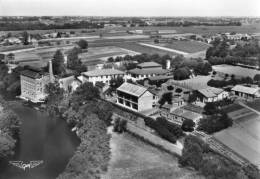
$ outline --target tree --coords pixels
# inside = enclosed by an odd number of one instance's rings
[[[78,56],[78,55],[80,51],[81,50],[75,47],[73,49],[69,51],[67,58],[67,66],[68,68],[76,71],[77,73],[78,74],[79,74],[84,71],[86,71],[86,67],[83,65],[81,60]]]
[[[189,119],[185,119],[182,124],[181,129],[184,131],[190,132],[194,131],[195,123],[193,120]]]
[[[52,60],[53,70],[54,75],[61,75],[65,73],[64,59],[63,52],[62,54],[61,50],[57,50],[54,55]]]
[[[120,86],[123,84],[124,80],[123,78],[118,76],[119,77],[113,78],[111,79],[109,83],[110,83],[110,87],[114,90],[115,90]]]
[[[22,35],[23,35],[23,44],[25,45],[29,45],[29,35],[27,31],[24,31]]]
[[[166,101],[168,104],[172,104],[172,93],[170,92],[167,93],[164,93],[161,98],[158,102],[160,105],[161,106],[165,104]]]
[[[82,39],[81,40],[80,39],[78,43],[77,43],[80,48],[83,49],[88,49],[88,42],[86,40]]]
[[[219,111],[216,105],[212,102],[210,102],[206,103],[206,105],[204,107],[204,113],[208,115],[212,115],[217,113]]]
[[[175,80],[184,80],[189,78],[191,74],[190,70],[188,69],[190,68],[184,67],[176,69],[173,73],[174,79]]]
[[[196,101],[197,101],[198,95],[196,92],[193,92],[193,93],[189,95],[188,99],[188,103],[192,103]]]

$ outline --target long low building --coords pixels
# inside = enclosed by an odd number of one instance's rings
[[[118,88],[117,89],[117,104],[134,111],[139,111],[137,112],[148,110],[153,108],[153,105],[156,100],[158,100],[159,99],[155,97],[157,96],[153,94],[148,90],[149,89],[142,86],[137,85],[125,82]]]
[[[220,88],[211,87],[207,87],[209,88],[206,88],[198,90],[198,92],[203,96],[200,99],[201,102],[205,103],[210,102],[214,102],[222,100],[228,97],[229,97],[229,93]]]
[[[109,84],[109,81],[114,78],[121,77],[124,79],[126,79],[126,75],[125,72],[114,69],[99,69],[90,71],[87,72],[83,72],[82,74],[83,78],[83,82],[89,82],[93,83],[94,86],[96,82],[102,82],[106,84]]]
[[[230,90],[237,96],[242,97],[247,99],[251,98],[252,99],[260,97],[260,88],[258,87],[250,87],[241,85],[237,85]]]

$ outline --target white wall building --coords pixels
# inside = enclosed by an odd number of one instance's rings
[[[228,97],[229,97],[229,93],[220,88],[219,88],[210,87],[206,88],[198,90],[198,91],[202,96],[203,97],[199,100],[204,103],[210,102],[214,102],[222,100]]]
[[[96,69],[98,70],[87,71],[89,72],[84,72],[82,73],[83,79],[83,83],[85,82],[89,82],[93,83],[94,86],[96,82],[102,82],[106,84],[109,84],[109,81],[114,78],[121,77],[124,79],[126,79],[126,74],[124,72],[114,69]]]

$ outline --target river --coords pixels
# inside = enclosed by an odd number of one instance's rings
[[[23,161],[24,163],[28,163],[31,161],[43,161],[43,163],[34,168],[24,170],[7,163],[3,166],[1,166],[0,175],[0,179],[52,179],[57,177],[65,168],[69,160],[73,155],[76,149],[80,142],[79,138],[73,133],[71,131],[64,120],[60,119],[55,119],[48,116],[44,113],[18,103],[19,104],[12,105],[12,108],[16,114],[20,117],[22,123],[20,131],[20,138],[18,143],[17,143],[15,155],[10,160],[14,160]]]

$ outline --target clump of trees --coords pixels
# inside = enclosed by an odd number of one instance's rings
[[[76,75],[81,73],[82,72],[86,71],[87,69],[82,63],[81,59],[78,57],[80,56],[78,56],[81,51],[79,48],[73,47],[75,48],[71,49],[68,53],[67,60],[67,68],[72,70],[74,71]]]
[[[77,42],[77,43],[80,48],[84,50],[84,49],[88,49],[88,42],[86,40],[82,39]]]
[[[211,151],[206,143],[197,137],[190,135],[185,138],[184,143],[184,147],[182,151],[182,155],[180,159],[179,158],[179,163],[184,166],[190,166],[200,172],[208,178],[217,179],[221,178],[224,179],[232,179],[234,178],[239,179],[243,179],[247,178],[246,174],[243,169],[239,166],[233,163],[227,159]]]
[[[61,75],[61,76],[65,74],[66,71],[64,63],[64,56],[62,52],[60,51],[62,50],[57,50],[54,55],[52,61],[53,71],[54,75]],[[47,67],[48,69],[48,66]]]
[[[203,131],[204,132],[208,134],[212,134],[216,132],[220,131],[229,127],[233,125],[233,122],[231,118],[229,118],[227,114],[223,112],[219,112],[209,116],[205,117],[201,119],[200,120],[198,124],[197,130]]]
[[[186,132],[190,132],[194,131],[195,123],[193,120],[189,119],[185,119],[182,124],[181,129]]]
[[[7,103],[0,97],[0,142],[0,161],[9,157],[13,155],[17,137],[18,137],[21,122],[17,115],[12,111],[8,109],[7,108]]]
[[[238,84],[253,84],[254,81],[253,80],[251,77],[244,77],[239,79],[235,79],[232,75],[230,80],[216,80],[212,79],[208,81],[207,85],[212,87],[221,88],[228,86],[234,86]]]
[[[114,120],[113,131],[116,132],[121,133],[126,131],[127,127],[127,121],[125,119],[117,118]]]
[[[189,79],[190,75],[192,74],[189,68],[187,67],[182,67],[180,68],[179,68],[175,70],[174,70],[173,74],[174,78],[174,80],[182,80]]]
[[[158,134],[158,135],[172,143],[176,143],[177,139],[184,136],[184,134],[180,126],[176,124],[168,122],[166,118],[162,117],[159,117],[155,119],[157,120],[149,119],[145,119],[145,124],[155,130]]]
[[[166,92],[168,93],[164,93],[158,102],[160,105],[161,106],[163,106],[167,101],[168,104],[172,104],[172,92]]]

